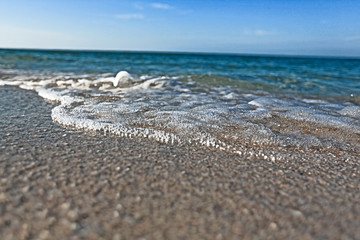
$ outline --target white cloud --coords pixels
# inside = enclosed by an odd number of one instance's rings
[[[256,30],[255,29],[254,34],[258,36],[268,35],[270,33],[264,30]]]
[[[132,13],[134,14],[120,14],[116,15],[116,18],[124,20],[140,19],[142,19],[144,18],[144,15],[142,14],[136,13]]]
[[[347,37],[346,36],[345,41],[351,41],[360,40],[360,35],[356,35],[358,36],[353,36]]]
[[[172,9],[173,7],[167,4],[159,3],[153,3],[152,2],[151,7],[159,9],[163,9],[165,10]]]

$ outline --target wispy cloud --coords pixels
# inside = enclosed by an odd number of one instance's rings
[[[260,29],[252,30],[246,30],[248,29],[244,30],[243,32],[245,35],[260,36],[271,35],[275,33],[273,31],[269,31]]]
[[[16,34],[20,36],[34,36],[42,38],[59,38],[73,40],[75,39],[71,35],[66,33],[49,30],[35,29],[30,28],[20,27],[13,25],[6,25],[0,24],[0,33],[5,32],[4,36],[5,35],[10,34]]]
[[[124,20],[140,19],[143,19],[144,17],[144,15],[139,13],[134,13],[130,14],[120,14],[116,15],[116,18]]]
[[[165,10],[171,9],[175,8],[167,4],[161,3],[153,3],[152,2],[151,7],[159,9],[163,9]]]
[[[31,28],[13,25],[4,25],[0,23],[0,36],[2,36],[0,40],[0,46],[15,47],[24,47],[24,46],[36,48],[53,48],[56,46],[62,48],[66,48],[72,44],[76,44],[82,42],[81,37],[77,36],[76,34],[72,34],[68,32],[61,32],[45,29]],[[27,37],[25,42],[24,37]]]
[[[144,8],[145,7],[141,4],[137,2],[133,4],[134,8],[138,9],[139,10],[143,10]]]
[[[345,40],[346,41],[351,41],[360,40],[360,35],[357,35],[355,36],[346,37]]]

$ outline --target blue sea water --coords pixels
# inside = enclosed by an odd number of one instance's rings
[[[85,74],[114,73],[123,70],[133,74],[159,76],[165,75],[172,76],[191,76],[193,80],[214,85],[233,85],[239,87],[283,93],[303,94],[307,95],[340,96],[348,97],[352,95],[360,96],[360,59],[352,58],[312,57],[288,56],[267,56],[228,54],[171,53],[153,52],[121,52],[99,51],[62,51],[40,50],[13,50],[1,49],[0,54],[0,69],[9,69],[35,71],[40,71]]]
[[[271,56],[228,54],[104,51],[19,50],[13,49],[0,49],[0,85],[13,85],[37,91],[43,98],[60,103],[52,112],[52,119],[61,125],[87,130],[103,131],[127,137],[145,137],[164,142],[178,143],[187,142],[237,151],[244,142],[269,145],[305,147],[331,147],[348,148],[359,143],[360,125],[360,58],[307,57],[299,56]],[[322,129],[319,134],[315,129]]]

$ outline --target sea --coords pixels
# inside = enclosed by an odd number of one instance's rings
[[[0,49],[0,86],[14,86],[36,92],[44,99],[56,103],[51,113],[52,120],[56,123],[68,128],[126,138],[150,139],[172,145],[177,144],[187,144],[226,151],[244,155],[249,147],[301,149],[305,151],[317,149],[357,152],[360,147],[360,58],[304,56],[283,56],[201,53],[116,51],[45,50]]]

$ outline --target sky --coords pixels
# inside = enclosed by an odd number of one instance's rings
[[[169,1],[103,0],[0,0],[0,48],[25,48],[70,49],[127,50],[206,52],[215,52],[257,54],[328,55],[335,56],[360,56],[360,0],[221,0],[173,0]]]

